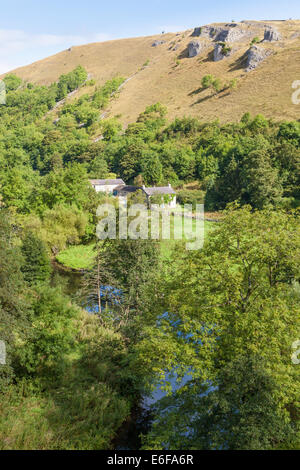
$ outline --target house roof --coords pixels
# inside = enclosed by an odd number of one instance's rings
[[[93,185],[103,186],[108,185],[125,185],[125,182],[121,179],[94,179],[89,182]]]
[[[143,188],[144,192],[148,195],[146,196],[151,196],[157,194],[176,194],[175,190],[170,186],[165,186],[167,187],[153,187]]]
[[[133,193],[137,191],[142,189],[141,187],[126,185],[118,185],[114,190],[117,194],[117,195],[121,196],[125,196],[129,193]]]

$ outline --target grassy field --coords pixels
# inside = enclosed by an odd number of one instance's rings
[[[135,121],[137,116],[149,105],[159,101],[168,107],[170,119],[179,116],[196,116],[207,122],[218,118],[222,122],[239,120],[246,111],[255,114],[260,113],[275,120],[299,119],[299,107],[292,103],[292,84],[300,75],[300,65],[299,56],[300,38],[297,34],[300,26],[300,20],[240,23],[239,27],[247,30],[246,36],[232,44],[232,55],[217,62],[213,61],[214,43],[206,38],[190,38],[192,30],[176,33],[169,33],[162,35],[116,40],[75,47],[30,65],[18,69],[14,72],[25,80],[36,83],[48,84],[57,80],[60,75],[68,72],[81,64],[100,85],[117,75],[130,79],[120,91],[120,96],[111,102],[107,117],[119,115],[123,125]],[[253,71],[245,73],[244,55],[249,48],[251,40],[255,37],[263,39],[266,24],[270,24],[279,30],[282,37],[280,41],[263,43],[258,46],[272,51],[272,55]],[[225,83],[237,78],[237,88],[232,91],[227,90],[215,96],[210,89],[201,90],[201,78],[210,73]],[[189,59],[187,52],[187,46],[192,39],[201,41],[204,47],[198,56]],[[151,47],[156,39],[165,41],[159,47]],[[88,91],[84,87],[75,97]],[[197,21],[196,26],[201,26]]]
[[[61,264],[69,268],[79,270],[84,269],[88,269],[92,266],[94,257],[94,250],[93,252],[94,244],[84,245],[72,246],[65,250],[61,252],[57,255],[56,260]]]
[[[84,270],[88,269],[92,266],[95,253],[93,252],[94,244],[88,245],[79,245],[70,247],[57,255],[56,260],[65,267],[77,270]],[[172,217],[170,225],[171,233],[171,240],[160,240],[162,259],[167,259],[171,254],[173,248],[176,242],[173,235],[175,230],[179,231],[181,226],[181,217]],[[192,224],[189,230],[185,229],[185,235],[183,232],[183,241],[193,240],[193,234],[195,230],[195,220],[192,220]],[[205,221],[204,226],[204,239],[206,238],[216,225],[216,223]]]

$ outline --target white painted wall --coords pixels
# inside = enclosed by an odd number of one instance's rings
[[[114,189],[121,185],[120,184],[110,185],[99,185],[93,184],[93,186],[96,192],[101,192],[112,193]]]
[[[171,208],[176,208],[176,196],[174,196],[174,198],[170,201],[169,206]]]

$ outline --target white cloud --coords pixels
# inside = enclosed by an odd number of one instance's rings
[[[35,34],[28,33],[21,30],[10,30],[0,29],[0,73],[5,73],[13,69],[30,63],[56,53],[69,47],[94,42],[102,42],[114,38],[104,33],[99,33],[91,34],[86,36],[74,35]]]

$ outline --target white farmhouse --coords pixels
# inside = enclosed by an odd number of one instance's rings
[[[112,194],[114,190],[118,187],[123,186],[125,186],[125,182],[121,179],[96,179],[94,180],[90,180],[90,182],[92,186],[95,190],[97,192],[103,192],[110,193]]]
[[[116,197],[119,197],[121,204],[126,204],[127,196],[140,190],[144,193],[145,197],[145,203],[146,201],[149,208],[153,202],[154,197],[156,196],[155,201],[157,203],[161,206],[167,208],[176,208],[176,192],[169,183],[168,186],[158,187],[145,187],[144,185],[139,187],[126,185],[122,179],[116,179],[112,180],[106,179],[108,180],[90,180],[91,185],[92,185],[96,192],[105,192],[111,194]]]
[[[154,196],[161,196],[161,201],[160,205],[163,207],[168,208],[176,208],[176,193],[174,189],[172,188],[171,184],[168,184],[168,186],[162,187],[147,187],[143,186],[142,189],[146,195],[147,197],[148,205],[151,206],[151,198]]]

